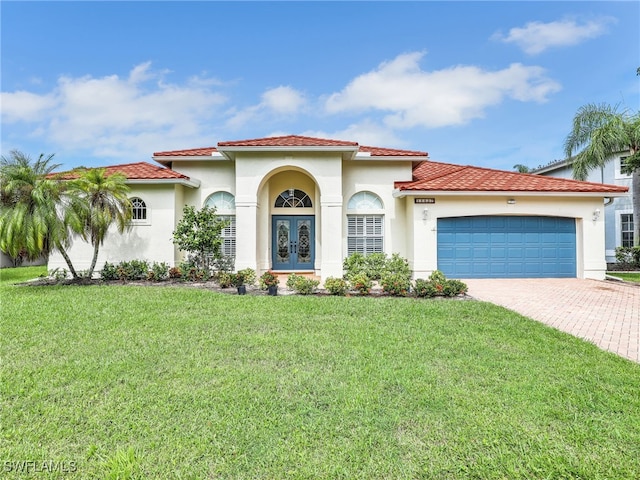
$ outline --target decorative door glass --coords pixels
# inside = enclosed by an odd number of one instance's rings
[[[272,268],[276,270],[309,270],[314,268],[314,216],[273,216],[273,221],[272,258],[273,263]]]

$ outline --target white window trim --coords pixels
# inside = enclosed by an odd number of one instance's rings
[[[150,226],[152,222],[151,221],[151,214],[152,210],[150,206],[149,202],[140,196],[134,196],[129,199],[131,200],[137,198],[143,201],[145,205],[146,211],[146,219],[135,219],[137,220],[131,219],[129,222],[130,225],[135,226]]]
[[[615,179],[631,179],[632,175],[622,173],[622,159],[630,156],[627,152],[627,154],[620,155],[615,158]]]
[[[218,217],[233,217],[234,223],[237,226],[236,209],[220,209],[216,208],[216,212],[215,212]],[[233,197],[235,204],[235,195],[231,192],[227,190],[215,190],[205,197],[203,204],[203,206],[208,205],[208,201],[210,197],[217,193],[222,192],[227,194]],[[234,255],[231,256],[235,259],[237,252],[236,248],[237,242],[237,231],[234,225],[233,232],[233,237],[222,237],[223,241],[228,238],[234,238],[234,247],[233,245]],[[224,249],[224,246],[221,247]]]
[[[627,210],[620,210],[616,211],[615,220],[615,233],[616,247],[622,246],[622,221],[621,216],[624,214],[633,214],[632,208]]]

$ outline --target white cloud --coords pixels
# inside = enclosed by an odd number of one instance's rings
[[[534,66],[526,66],[516,63],[503,70],[487,71],[475,66],[458,66],[431,72],[421,70],[419,64],[424,52],[415,52],[401,55],[389,62],[382,63],[377,69],[359,76],[350,82],[341,92],[335,93],[328,98],[325,105],[328,113],[357,112],[375,110],[386,112],[385,123],[392,128],[437,127],[464,124],[475,118],[483,117],[486,109],[507,99],[526,101],[545,102],[549,95],[560,90],[560,84],[545,77],[543,68]]]
[[[548,23],[534,22],[527,23],[524,27],[517,27],[510,29],[507,36],[498,33],[493,37],[506,43],[514,43],[524,50],[527,54],[534,55],[553,47],[573,46],[581,43],[586,40],[597,37],[605,33],[608,25],[616,21],[611,17],[603,17],[598,19],[585,22],[581,24],[574,20],[567,19]]]
[[[280,86],[269,90],[263,93],[259,104],[248,107],[233,113],[228,123],[232,128],[238,128],[252,121],[263,119],[270,115],[295,115],[304,109],[307,103],[305,96],[299,91],[289,86]]]
[[[202,129],[207,121],[215,117],[218,107],[226,101],[223,95],[211,90],[204,79],[194,78],[181,85],[166,83],[164,79],[165,72],[152,72],[150,62],[134,66],[126,79],[113,75],[97,78],[89,76],[79,77],[61,77],[52,91],[42,95],[26,92],[2,92],[3,122],[31,122],[30,127],[43,137],[67,150],[82,150],[98,156],[124,157],[131,159],[148,158],[151,148],[166,144],[172,139],[177,143],[184,140],[189,141],[206,136]]]
[[[393,130],[386,126],[380,125],[369,119],[359,122],[350,124],[347,128],[330,132],[314,130],[309,130],[301,133],[301,135],[322,138],[350,141],[357,141],[360,145],[373,146],[381,146],[401,148],[406,146],[404,142],[396,136]]]
[[[45,95],[40,95],[25,91],[18,91],[14,92],[0,92],[0,99],[2,118],[3,123],[10,123],[36,121],[56,106],[57,102],[55,96],[49,94]]]

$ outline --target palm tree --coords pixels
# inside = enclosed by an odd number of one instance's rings
[[[603,166],[615,153],[629,151],[630,155],[627,159],[623,172],[632,174],[634,233],[634,245],[640,245],[640,112],[631,115],[626,111],[619,112],[617,107],[604,104],[587,104],[579,109],[574,118],[572,131],[567,137],[564,145],[567,158],[578,152],[572,160],[574,179],[585,180],[590,170]]]
[[[70,181],[69,190],[78,196],[79,201],[75,201],[72,209],[78,217],[84,220],[84,230],[83,237],[91,243],[94,248],[92,261],[87,276],[91,279],[97,260],[100,246],[104,241],[110,228],[114,225],[121,234],[129,227],[129,222],[132,216],[132,208],[128,196],[129,188],[126,184],[126,178],[122,173],[107,174],[104,168],[82,170],[77,179]]]
[[[59,165],[51,163],[54,155],[41,154],[35,162],[28,156],[17,150],[12,150],[9,157],[0,158],[0,248],[14,258],[21,256],[31,260],[48,255],[54,250],[59,250],[65,259],[73,276],[77,276],[66,250],[71,242],[73,226],[78,227],[78,223],[74,221],[74,215],[65,211],[63,199],[63,185],[50,175]]]
[[[530,172],[530,168],[528,166],[521,164],[517,164],[512,168],[519,173],[528,173]]]

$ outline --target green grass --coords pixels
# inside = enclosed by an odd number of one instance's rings
[[[544,479],[548,478],[631,479],[640,478],[640,366],[492,304],[473,301],[372,298],[235,296],[182,287],[82,286],[29,287],[10,286],[3,271],[0,355],[2,359],[0,449],[6,478],[281,479],[285,478],[440,479]],[[76,470],[68,473],[6,473],[7,462],[53,461]]]
[[[630,282],[633,282],[640,283],[640,273],[636,273],[614,272],[608,272],[608,275]]]

